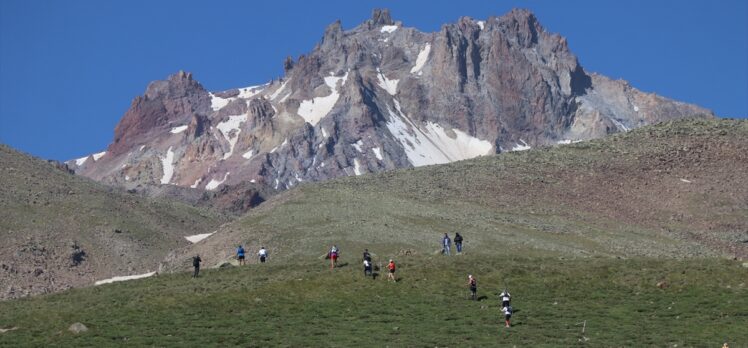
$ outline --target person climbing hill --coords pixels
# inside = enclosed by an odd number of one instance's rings
[[[472,300],[475,301],[477,300],[477,281],[472,275],[468,275],[468,286],[470,290]]]
[[[445,233],[443,238],[442,239],[442,247],[443,245],[442,253],[445,255],[450,255],[451,241],[447,233]]]
[[[265,263],[267,258],[268,258],[268,253],[264,246],[262,246],[259,251],[258,254],[260,263]]]
[[[499,296],[500,299],[502,304],[501,303],[502,308],[510,305],[511,298],[511,294],[505,288]]]
[[[340,253],[339,248],[335,245],[333,245],[328,254],[331,262],[330,269],[337,267],[337,261],[339,257]]]
[[[456,233],[454,238],[454,242],[456,249],[456,250],[459,255],[462,251],[462,247],[463,237],[458,233]]]
[[[388,281],[391,280],[394,282],[396,282],[395,274],[396,268],[395,262],[391,259],[390,259],[387,267],[388,269]]]
[[[197,278],[199,274],[200,263],[202,262],[202,261],[199,255],[195,255],[197,256],[193,257],[193,262],[194,272],[192,278]]]
[[[512,307],[509,305],[502,307],[502,311],[504,315],[505,321],[505,327],[508,328],[511,326],[510,321],[513,311]]]
[[[246,264],[245,259],[245,250],[242,245],[238,245],[236,253],[238,262],[239,262],[239,265],[244,265]]]
[[[372,270],[372,266],[371,261],[364,259],[363,263],[364,267],[364,273],[365,277],[367,276],[371,276],[373,275]]]

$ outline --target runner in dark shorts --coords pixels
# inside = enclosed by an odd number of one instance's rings
[[[393,260],[391,258],[387,267],[389,271],[388,276],[388,280],[393,280],[391,281],[396,282],[395,274],[396,268],[396,266]]]

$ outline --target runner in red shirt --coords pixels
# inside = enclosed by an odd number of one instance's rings
[[[396,268],[395,262],[391,259],[389,261],[388,267],[387,265],[389,271],[388,274],[388,280],[393,280],[391,281],[396,282],[395,274]]]

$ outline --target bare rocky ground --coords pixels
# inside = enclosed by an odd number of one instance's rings
[[[70,288],[91,285],[97,280],[118,276],[144,273],[155,270],[155,266],[169,251],[189,245],[184,236],[211,231],[227,219],[223,215],[214,212],[164,200],[156,200],[117,190],[72,174],[60,163],[50,163],[18,152],[4,145],[0,145],[0,259],[0,300],[59,291]]]

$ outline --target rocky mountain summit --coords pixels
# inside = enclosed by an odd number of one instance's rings
[[[104,182],[132,187],[163,184],[227,193],[235,185],[250,193],[263,189],[285,190],[302,182],[450,162],[497,153],[596,138],[669,119],[698,116],[714,117],[709,110],[639,91],[624,81],[586,72],[561,35],[547,32],[529,10],[514,10],[503,16],[480,20],[464,17],[434,33],[424,33],[392,19],[388,10],[375,10],[369,20],[347,31],[338,20],[327,27],[319,44],[309,54],[284,61],[285,76],[265,84],[219,92],[208,92],[190,73],[180,72],[163,81],[151,82],[143,96],[136,97],[116,128],[114,139],[106,151],[66,163],[78,173]]]

